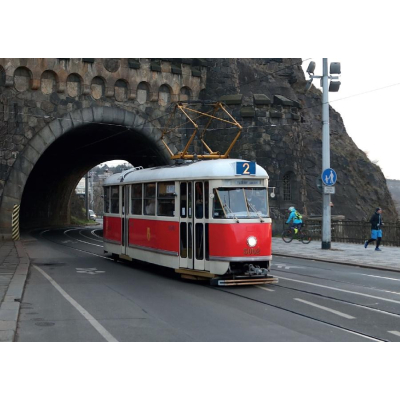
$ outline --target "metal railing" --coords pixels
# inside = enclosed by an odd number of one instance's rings
[[[366,221],[360,221],[340,220],[331,222],[331,238],[332,242],[352,243],[362,243],[371,237],[371,224]],[[394,223],[385,223],[382,227],[382,244],[389,246],[400,246],[400,222]],[[304,220],[305,227],[309,232],[314,240],[321,240],[322,230],[321,221],[315,220]],[[273,235],[278,237],[287,225],[285,225],[285,220],[273,220]]]

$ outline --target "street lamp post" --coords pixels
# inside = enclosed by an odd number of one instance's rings
[[[340,85],[339,81],[334,82],[332,81],[328,87],[329,80],[335,80],[339,78],[329,75],[328,74],[328,62],[327,58],[323,58],[323,76],[314,76],[315,62],[310,62],[307,71],[311,79],[307,83],[306,90],[310,89],[313,78],[320,78],[323,91],[322,96],[322,170],[323,172],[330,170],[330,140],[329,117],[329,104],[328,91],[338,92]],[[322,238],[321,249],[331,249],[331,193],[334,193],[334,184],[336,181],[336,175],[334,183],[332,177],[331,179],[329,191],[327,186],[323,186],[322,223]],[[340,63],[331,63],[330,68],[330,74],[341,74]],[[324,185],[328,183],[323,180]]]
[[[328,80],[328,63],[327,58],[323,58],[323,67],[322,86],[323,90],[322,103],[322,172],[330,168],[330,140],[329,117]],[[331,195],[324,190],[323,195],[322,231],[322,249],[331,249],[331,206],[330,208]]]

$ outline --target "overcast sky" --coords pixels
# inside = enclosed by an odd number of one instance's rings
[[[400,59],[398,53],[388,53],[386,57],[370,58],[359,58],[355,53],[354,57],[345,56],[328,59],[328,63],[336,61],[341,63],[341,86],[339,92],[329,92],[329,101],[332,107],[341,114],[348,134],[360,149],[368,153],[370,160],[377,161],[387,179],[400,179],[400,169],[398,165],[400,154],[399,124],[398,119],[400,115],[399,101],[400,97],[400,77],[398,70]],[[306,70],[310,61],[316,61],[315,75],[322,75],[322,58],[314,59],[303,62],[303,69]],[[314,79],[314,85],[319,88],[319,79]]]

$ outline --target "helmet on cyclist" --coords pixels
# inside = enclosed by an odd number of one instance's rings
[[[292,206],[287,209],[292,212],[293,211],[296,209]]]

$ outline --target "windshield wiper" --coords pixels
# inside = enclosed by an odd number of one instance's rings
[[[265,222],[262,218],[260,214],[261,214],[260,211],[257,210],[254,205],[249,202],[247,198],[246,199],[247,203],[249,207],[252,211],[256,213],[256,214],[259,218],[261,222]]]
[[[239,221],[235,214],[233,212],[226,203],[222,205],[224,206],[223,207],[227,210],[228,213],[232,214],[238,224],[239,222]]]

